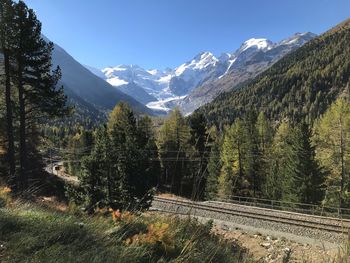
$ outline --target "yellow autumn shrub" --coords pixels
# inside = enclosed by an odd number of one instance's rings
[[[110,212],[112,216],[112,220],[115,222],[118,222],[131,223],[135,221],[135,215],[127,211],[123,212],[120,212],[120,210],[114,210],[111,208],[110,207],[109,212]]]
[[[148,225],[146,233],[141,233],[137,234],[132,237],[127,239],[125,242],[128,245],[160,245],[165,252],[167,252],[171,251],[174,247],[174,238],[173,234],[170,233],[169,228],[169,224],[165,223],[156,223]]]
[[[10,205],[12,201],[11,195],[11,189],[9,187],[5,186],[0,186],[0,207],[5,207]]]

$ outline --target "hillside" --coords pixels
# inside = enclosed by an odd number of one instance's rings
[[[87,69],[77,61],[62,48],[55,43],[52,57],[54,66],[60,66],[62,73],[61,83],[71,91],[65,92],[69,94],[72,92],[81,99],[93,106],[98,110],[107,111],[113,109],[116,104],[121,101],[126,102],[138,112],[143,113],[147,113],[153,115],[153,112],[133,98],[120,91],[102,79],[97,76]]]
[[[223,123],[230,123],[236,118],[243,115],[250,109],[254,109],[259,112],[264,111],[268,117],[275,120],[285,118],[296,120],[303,118],[312,120],[324,112],[332,101],[349,88],[350,64],[350,21],[347,20],[306,44],[302,47],[280,60],[269,69],[260,75],[250,83],[244,85],[238,90],[222,94],[212,102],[198,110],[202,112],[206,115],[210,123],[222,124]]]
[[[101,211],[99,215],[93,216],[86,216],[72,206],[68,207],[62,203],[58,203],[54,197],[37,198],[39,203],[32,203],[20,201],[12,201],[8,198],[4,199],[8,188],[0,187],[0,262],[74,262],[189,262],[204,262],[209,258],[215,258],[223,262],[247,262],[248,258],[246,251],[235,243],[222,240],[211,232],[212,224],[201,224],[193,219],[182,220],[177,217],[163,216],[155,213],[137,214]],[[4,202],[8,202],[8,207],[3,207]]]

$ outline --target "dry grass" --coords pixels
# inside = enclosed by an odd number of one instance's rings
[[[95,216],[86,216],[75,204],[65,205],[51,197],[44,197],[38,199],[35,203],[31,203],[8,199],[0,209],[0,262],[133,262],[237,262],[248,262],[244,251],[234,243],[225,241],[211,232],[211,224],[204,225],[193,219],[181,219],[177,217],[162,216],[155,213],[133,214],[126,212],[122,213],[118,211],[100,210]],[[11,193],[4,188],[4,199]]]

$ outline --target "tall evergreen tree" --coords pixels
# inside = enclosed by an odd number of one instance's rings
[[[267,175],[266,180],[263,187],[263,191],[265,196],[270,199],[277,200],[281,200],[284,196],[289,194],[290,184],[291,186],[291,180],[286,175],[284,170],[287,165],[288,161],[287,155],[288,157],[290,150],[290,146],[288,142],[288,138],[290,130],[290,126],[286,122],[282,122],[278,127],[272,143],[271,150],[269,156],[269,161]]]
[[[259,134],[256,125],[257,118],[254,111],[250,111],[247,115],[244,121],[244,126],[242,130],[244,138],[243,139],[244,143],[243,144],[243,151],[244,165],[245,177],[251,186],[250,189],[252,197],[256,197],[261,191],[261,185],[265,179],[261,171],[261,158],[262,158],[259,146]]]
[[[53,44],[45,42],[41,35],[41,24],[37,18],[33,10],[28,8],[23,1],[19,1],[14,7],[15,13],[14,25],[15,24],[14,36],[17,40],[16,45],[11,49],[15,61],[15,65],[12,69],[12,75],[16,84],[18,93],[19,117],[19,149],[20,163],[18,184],[23,190],[27,185],[27,177],[26,177],[28,161],[28,132],[29,126],[34,124],[38,114],[47,114],[50,116],[59,116],[67,113],[65,105],[66,99],[63,93],[63,88],[57,89],[56,85],[61,76],[59,68],[51,72],[51,56]],[[34,119],[29,123],[28,118]]]
[[[14,9],[14,5],[13,1],[9,0],[5,0],[0,2],[0,39],[1,51],[4,57],[3,61],[5,74],[5,92],[4,90],[6,109],[6,119],[7,127],[6,125],[7,143],[7,158],[9,166],[9,177],[14,181],[15,173],[15,149],[13,123],[13,101],[11,97],[11,81],[10,70],[11,54],[11,50],[13,46],[14,15],[15,15]]]
[[[131,205],[132,199],[131,191],[137,191],[140,183],[141,176],[139,173],[138,164],[139,153],[137,150],[137,129],[135,116],[129,106],[124,103],[119,103],[114,109],[109,116],[108,127],[108,131],[110,138],[110,147],[112,148],[111,155],[113,162],[113,178],[111,184],[113,181],[111,197],[114,200],[110,203],[112,208],[118,200],[121,202],[116,205],[126,208],[125,206]]]
[[[208,173],[208,177],[206,182],[205,193],[205,197],[207,200],[211,200],[217,198],[218,196],[218,190],[219,178],[222,167],[222,162],[220,156],[220,154],[222,146],[222,137],[217,134],[215,126],[210,131],[211,137],[213,138],[213,142],[211,145],[211,149],[210,153],[207,167]]]
[[[83,173],[79,174],[80,184],[83,189],[88,212],[93,213],[96,208],[101,208],[110,206],[110,198],[112,190],[110,186],[111,181],[111,171],[112,161],[109,154],[110,150],[110,144],[108,135],[106,127],[102,126],[102,127],[98,129],[96,136],[95,143],[90,155],[82,159],[82,172]]]
[[[318,163],[315,158],[315,148],[311,143],[312,132],[308,124],[303,122],[293,129],[292,138],[292,149],[293,153],[289,161],[289,166],[292,171],[294,180],[294,185],[292,185],[292,189],[294,189],[295,193],[298,197],[298,202],[305,203],[319,204],[323,200],[324,194],[323,187],[324,189],[324,176]]]
[[[143,175],[140,181],[146,188],[151,188],[159,185],[160,181],[161,170],[156,142],[155,133],[153,128],[153,124],[151,118],[147,116],[144,116],[139,119],[138,124],[138,140],[140,151],[141,163],[139,167]]]
[[[273,137],[273,129],[269,121],[265,116],[264,112],[260,112],[257,119],[256,127],[258,136],[258,140],[257,140],[260,158],[259,161],[259,171],[258,178],[263,179],[259,183],[261,194],[265,196],[265,192],[263,188],[267,179],[269,171],[269,165],[271,161],[270,157],[271,153],[271,149]]]
[[[190,142],[193,146],[196,152],[195,154],[199,159],[199,163],[195,167],[193,171],[194,175],[193,182],[192,195],[192,199],[202,199],[204,195],[204,191],[207,178],[208,174],[207,168],[209,155],[210,151],[210,137],[207,130],[206,124],[206,120],[203,114],[194,112],[190,118],[191,138]]]
[[[270,172],[265,185],[265,190],[268,197],[276,200],[280,200],[292,202],[310,203],[317,204],[323,199],[323,174],[319,165],[315,158],[315,149],[311,142],[311,130],[306,123],[302,123],[294,127],[290,127],[287,123],[282,123],[279,127],[275,136],[271,156]]]
[[[350,161],[350,107],[348,101],[344,98],[340,98],[335,101],[320,119],[315,123],[315,142],[317,146],[317,158],[323,167],[329,172],[326,181],[326,201],[328,204],[341,206],[348,205],[350,199],[347,193],[350,189],[349,179]]]
[[[231,127],[226,128],[221,155],[222,164],[223,164],[221,173],[219,177],[218,194],[221,199],[228,198],[233,195],[247,195],[249,190],[249,183],[246,177],[245,179],[244,160],[244,152],[245,136],[246,132],[243,120],[237,119]]]
[[[124,103],[119,103],[110,114],[107,126],[99,129],[96,135],[94,147],[89,156],[84,159],[81,177],[81,183],[84,190],[83,192],[88,210],[92,213],[96,208],[106,207],[123,210],[141,210],[149,207],[153,196],[153,188],[156,183],[159,170],[159,165],[156,159],[157,155],[155,140],[150,119],[144,116],[137,122],[133,112],[128,105]]]
[[[189,126],[179,110],[177,109],[171,112],[169,116],[165,121],[159,132],[158,140],[157,143],[163,172],[162,181],[162,185],[169,186],[170,191],[174,193],[179,194],[181,191],[182,180],[187,173],[188,169],[188,161],[190,161],[190,151],[191,151],[189,142],[191,137]]]

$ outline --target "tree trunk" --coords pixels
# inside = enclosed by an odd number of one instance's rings
[[[19,148],[20,162],[19,181],[20,187],[21,185],[21,190],[24,190],[27,186],[28,181],[26,176],[27,156],[26,134],[26,120],[25,103],[25,99],[24,88],[22,80],[22,72],[21,67],[19,67],[18,78],[18,88],[19,106],[20,128],[19,133],[20,137],[19,140],[19,144],[20,150]]]
[[[345,170],[344,153],[344,141],[343,134],[342,119],[340,122],[340,148],[341,166],[341,174],[340,199],[339,206],[342,207],[343,205],[343,201],[344,195],[343,197],[344,191],[345,174]]]
[[[9,165],[9,174],[10,184],[13,184],[14,179],[15,175],[15,155],[14,142],[13,119],[12,106],[11,93],[10,70],[10,64],[8,52],[7,50],[4,50],[4,56],[5,78],[6,78],[5,85],[5,97],[6,109],[7,131],[7,138],[8,142],[7,157]]]

